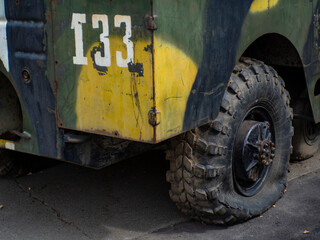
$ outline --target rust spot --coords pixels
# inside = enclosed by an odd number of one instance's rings
[[[157,111],[154,107],[153,109],[149,111],[148,116],[149,120],[149,124],[153,126],[154,127],[160,124],[160,120],[161,116],[159,111]]]
[[[157,27],[154,22],[154,16],[148,14],[148,15],[145,16],[145,20],[146,28],[149,30],[153,31],[157,30]]]
[[[54,95],[57,96],[58,87],[58,83],[55,79],[54,84]]]

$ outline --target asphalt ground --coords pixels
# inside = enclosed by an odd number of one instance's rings
[[[272,208],[264,214],[247,222],[228,227],[206,225],[189,219],[179,212],[169,198],[168,193],[169,185],[165,181],[165,171],[169,166],[161,152],[150,152],[138,157],[122,162],[99,171],[89,169],[65,163],[61,163],[49,168],[15,179],[0,179],[0,240],[17,240],[60,239],[75,240],[134,239],[263,239],[320,239],[320,154],[306,161],[290,165],[289,184],[285,196]]]

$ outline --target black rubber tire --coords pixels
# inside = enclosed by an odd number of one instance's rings
[[[300,119],[293,119],[294,132],[294,136],[292,142],[293,148],[293,152],[291,156],[291,159],[298,161],[306,160],[314,155],[318,151],[320,143],[320,135],[319,137],[320,130],[320,126],[311,121]],[[305,91],[299,98],[293,109],[294,114],[298,114],[299,115],[312,117],[311,107],[309,101],[307,91]]]
[[[219,115],[212,123],[188,132],[172,140],[165,156],[170,162],[170,169],[167,173],[167,181],[171,183],[170,197],[182,212],[205,223],[224,224],[233,224],[261,214],[273,205],[284,193],[287,181],[286,179],[291,148],[291,139],[293,134],[292,121],[293,112],[289,105],[290,101],[289,93],[285,89],[284,83],[274,69],[257,60],[246,58],[242,58],[235,68],[223,98]],[[238,128],[251,107],[262,105],[267,109],[271,117],[274,130],[276,146],[275,155],[269,174],[261,190],[253,196],[247,197],[239,193],[235,187],[233,175],[233,148]]]

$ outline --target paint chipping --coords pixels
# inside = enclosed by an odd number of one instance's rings
[[[143,64],[141,63],[137,63],[135,64],[131,62],[129,63],[128,64],[128,68],[129,72],[133,73],[137,73],[139,77],[143,77],[144,75],[144,71]]]
[[[143,118],[142,111],[140,103],[138,89],[137,90],[137,85],[134,72],[131,75],[131,92],[132,100],[134,115],[136,122],[136,127],[140,128],[139,129],[140,135],[140,140],[142,136],[142,130]],[[142,124],[140,121],[141,118]]]
[[[220,88],[223,88],[224,86],[224,84],[222,83],[220,84],[216,87],[211,90],[212,91],[204,92],[200,92],[205,96],[213,95],[214,94],[220,90]]]
[[[179,96],[175,96],[173,97],[168,97],[163,100],[166,101],[167,101],[171,99],[180,99],[183,97]]]
[[[103,67],[96,64],[95,58],[95,54],[98,52],[101,52],[102,57],[104,57],[104,44],[105,43],[101,42],[100,41],[99,46],[93,47],[92,51],[91,52],[91,56],[93,63],[93,67],[97,70],[99,75],[106,75],[108,70],[108,68],[107,67]]]

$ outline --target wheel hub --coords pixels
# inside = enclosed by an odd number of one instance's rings
[[[270,128],[270,123],[267,121],[261,122],[250,120],[245,120],[241,125],[236,140],[234,154],[234,176],[237,187],[244,195],[251,196],[258,192],[264,182],[264,181],[275,156],[275,144],[272,140],[272,136]]]
[[[267,139],[266,139],[262,141],[257,143],[257,145],[259,149],[259,153],[258,158],[259,158],[259,162],[265,166],[269,166],[272,162],[273,159],[275,155],[274,156],[275,150],[275,146],[273,142]]]

